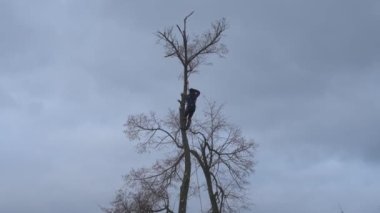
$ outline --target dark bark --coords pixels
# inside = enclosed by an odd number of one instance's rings
[[[191,161],[190,150],[187,134],[186,127],[185,106],[185,100],[187,93],[187,89],[188,85],[187,80],[187,72],[185,67],[184,84],[184,90],[182,94],[180,108],[180,114],[179,112],[180,120],[180,124],[182,140],[182,143],[184,154],[185,167],[183,176],[182,183],[180,190],[180,197],[178,213],[186,213],[188,194],[189,189],[190,185],[191,165]]]

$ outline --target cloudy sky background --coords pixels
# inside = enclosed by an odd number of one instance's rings
[[[346,213],[380,213],[380,84],[380,2],[375,0],[328,0],[310,1],[306,0],[228,1],[188,1],[62,0],[52,1],[0,0],[0,212],[65,213],[101,212],[98,205],[107,205],[122,184],[122,177],[131,168],[150,164],[152,156],[142,156],[135,153],[134,147],[123,134],[123,125],[128,115],[152,110],[164,115],[168,109],[176,109],[182,83],[178,79],[181,68],[176,60],[163,58],[164,52],[154,33],[158,30],[181,22],[184,16],[195,10],[189,22],[189,30],[198,33],[208,29],[211,22],[222,17],[226,18],[230,26],[223,40],[230,50],[226,58],[210,57],[211,66],[202,66],[200,74],[192,76],[190,86],[201,89],[200,107],[208,97],[224,105],[228,120],[240,126],[246,136],[254,139],[259,145],[256,154],[257,168],[251,179],[250,194],[253,203],[252,212],[263,213],[338,213],[340,205]]]

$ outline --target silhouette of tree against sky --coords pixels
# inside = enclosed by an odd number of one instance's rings
[[[119,191],[110,209],[104,211],[127,212],[173,212],[173,201],[178,199],[178,213],[185,213],[187,209],[187,202],[192,191],[196,192],[196,184],[190,180],[195,174],[193,169],[202,171],[204,179],[200,188],[204,189],[210,201],[210,212],[233,212],[245,206],[244,192],[246,188],[248,175],[252,173],[254,165],[253,159],[254,143],[242,136],[240,129],[228,123],[224,118],[221,111],[222,107],[210,102],[204,112],[202,119],[195,119],[190,128],[186,129],[185,109],[189,86],[189,77],[194,73],[199,72],[198,66],[206,62],[207,55],[214,54],[223,56],[227,53],[227,49],[220,41],[227,26],[225,19],[221,19],[213,23],[210,30],[198,36],[190,37],[187,30],[187,21],[193,12],[184,18],[182,27],[178,25],[157,32],[158,37],[165,47],[165,57],[177,58],[182,66],[181,76],[183,80],[183,86],[178,111],[170,110],[166,117],[160,119],[155,113],[131,115],[127,120],[125,132],[130,140],[137,142],[137,150],[142,153],[154,151],[158,152],[164,150],[166,154],[164,158],[156,161],[152,167],[131,170],[125,178],[126,185],[124,190]],[[179,189],[179,200],[177,194]]]

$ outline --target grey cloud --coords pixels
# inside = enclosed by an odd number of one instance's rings
[[[181,86],[178,78],[181,68],[176,60],[163,58],[163,49],[153,34],[158,30],[181,22],[183,17],[191,11],[196,10],[188,25],[192,32],[201,32],[209,27],[211,21],[225,16],[231,26],[223,39],[230,51],[226,58],[211,57],[212,66],[201,66],[201,73],[191,76],[191,86],[199,88],[204,96],[199,99],[199,111],[209,98],[225,104],[227,118],[242,128],[244,132],[258,143],[256,172],[252,179],[252,198],[255,212],[338,212],[338,202],[348,212],[378,212],[378,194],[379,138],[378,130],[380,102],[378,90],[379,74],[379,4],[374,1],[285,1],[272,0],[263,2],[196,1],[181,3],[174,1],[163,2],[115,1],[0,1],[0,151],[0,167],[3,172],[0,178],[0,187],[5,193],[0,194],[0,212],[100,212],[97,205],[108,203],[122,182],[121,177],[133,166],[149,165],[148,159],[154,159],[156,155],[138,156],[121,131],[127,115],[153,110],[163,115],[168,108],[176,109]]]

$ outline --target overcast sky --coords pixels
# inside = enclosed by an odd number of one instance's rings
[[[195,0],[184,2],[179,1],[75,0],[0,0],[0,213],[67,213],[100,212],[99,205],[107,206],[122,183],[122,177],[131,168],[151,164],[149,157],[136,154],[136,150],[123,133],[123,125],[130,114],[153,111],[164,115],[168,109],[176,109],[181,89],[179,78],[181,67],[177,60],[164,58],[164,51],[154,34],[157,30],[182,22],[183,17],[194,10],[194,14],[189,21],[189,30],[194,34],[207,30],[212,21],[225,17],[230,26],[223,41],[230,50],[226,58],[210,57],[211,66],[200,66],[200,74],[192,76],[190,85],[201,90],[203,96],[198,101],[200,106],[209,98],[225,105],[224,111],[230,122],[240,126],[247,137],[254,139],[259,146],[255,157],[257,164],[254,175],[250,179],[250,196],[253,203],[252,213],[338,213],[341,206],[346,213],[380,213],[380,2],[376,0],[323,0],[209,1]]]

